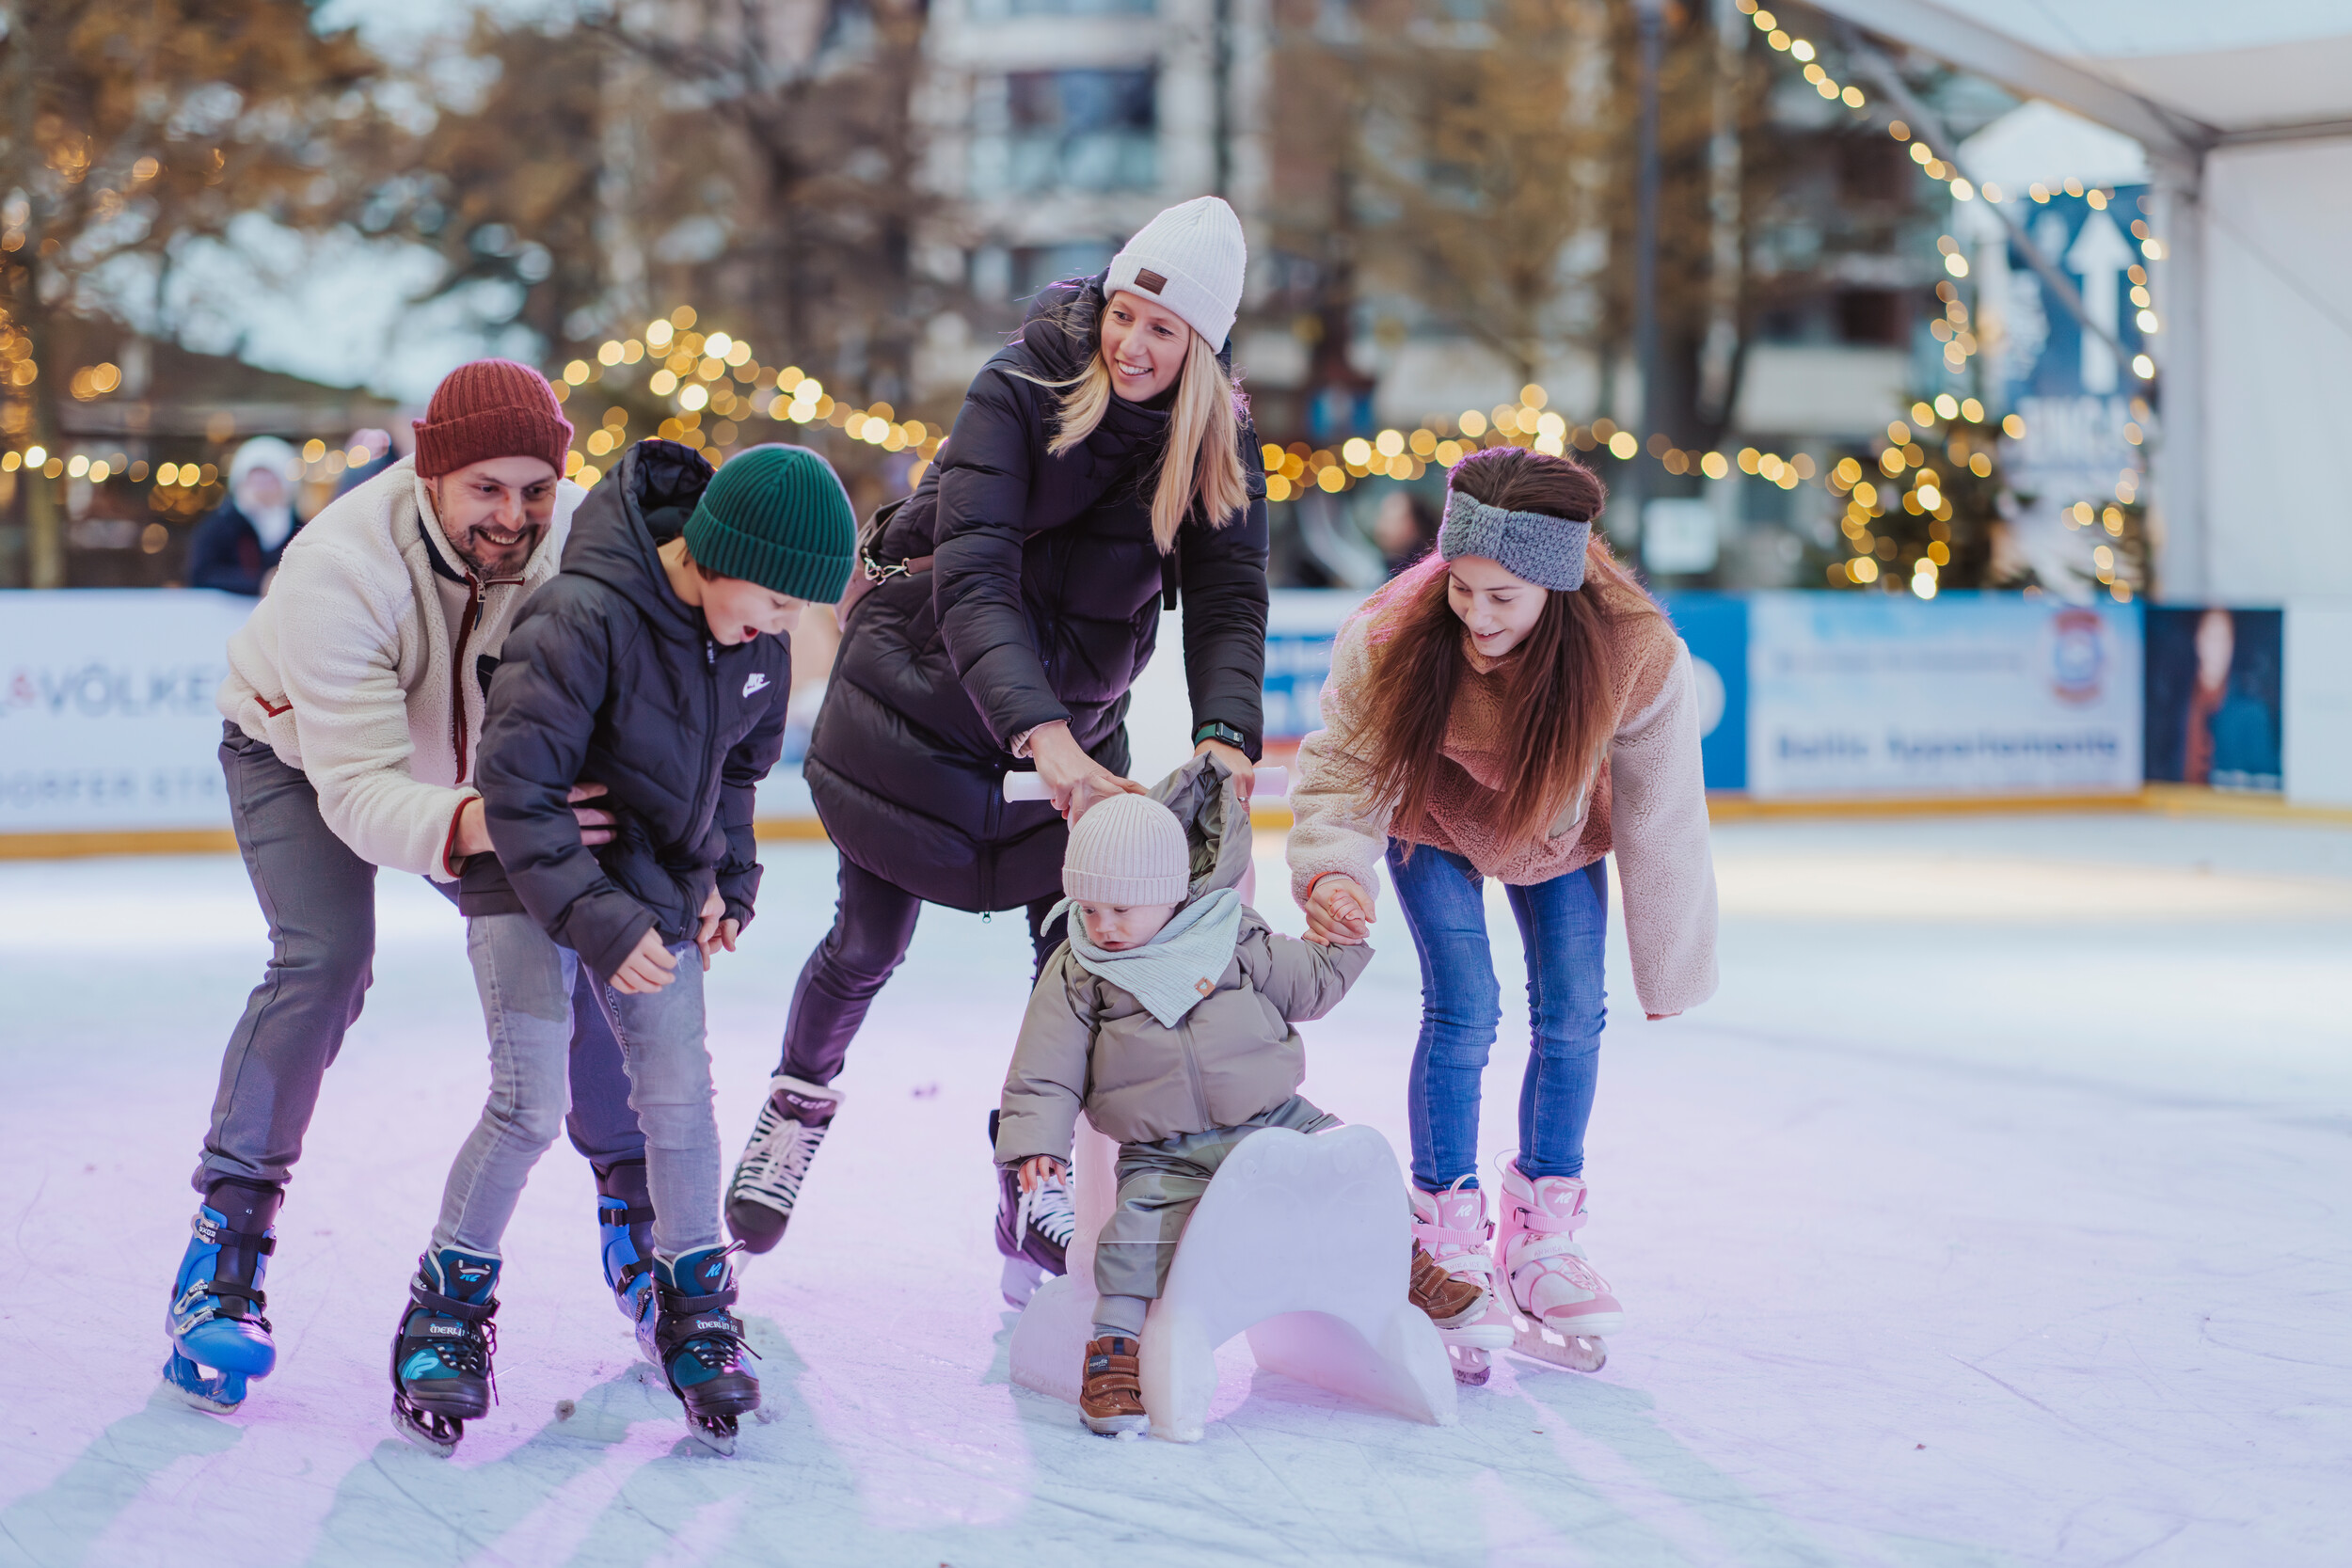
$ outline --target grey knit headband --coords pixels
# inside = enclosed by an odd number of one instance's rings
[[[1441,556],[1449,561],[1467,555],[1493,559],[1515,575],[1551,591],[1570,592],[1581,588],[1585,577],[1585,557],[1592,526],[1589,521],[1573,521],[1540,513],[1507,511],[1449,487],[1438,544]]]

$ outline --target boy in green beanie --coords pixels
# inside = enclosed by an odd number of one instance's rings
[[[496,667],[454,674],[489,683],[476,778],[494,852],[466,862],[459,896],[492,1047],[490,1101],[451,1169],[441,1212],[396,1335],[392,1367],[395,1427],[415,1442],[447,1453],[487,1406],[501,1240],[531,1169],[564,1122],[573,978],[584,962],[620,1040],[647,1150],[644,1202],[606,1201],[608,1282],[635,1301],[639,1345],[682,1400],[695,1436],[731,1452],[739,1416],[758,1408],[720,1225],[720,1168],[701,975],[751,919],[760,876],[752,832],[755,785],[779,758],[790,680],[789,635],[803,603],[837,601],[850,576],[856,531],[849,499],[829,464],[803,447],[760,446],[717,470],[678,444],[644,440],[579,506],[559,574],[521,607]],[[609,845],[583,844],[573,802],[599,797],[617,823]]]

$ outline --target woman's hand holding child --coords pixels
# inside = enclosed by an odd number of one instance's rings
[[[1324,945],[1359,945],[1368,938],[1370,924],[1376,918],[1363,890],[1351,877],[1327,876],[1316,879],[1305,906],[1309,941]]]

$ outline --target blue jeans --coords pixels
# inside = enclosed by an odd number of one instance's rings
[[[564,1126],[578,960],[527,914],[499,914],[469,919],[468,946],[487,1023],[491,1062],[490,1094],[478,1122],[452,1165],[431,1246],[495,1257],[532,1166]],[[721,1243],[719,1152],[710,1063],[706,1044],[702,965],[693,943],[668,949],[679,964],[670,984],[649,994],[622,994],[604,983],[590,987],[618,1044],[628,1083],[628,1104],[644,1131],[656,1253],[670,1258]]]
[[[1475,1186],[1482,1078],[1500,1022],[1500,993],[1487,936],[1482,877],[1461,856],[1419,845],[1407,860],[1403,844],[1391,839],[1386,862],[1422,970],[1423,1013],[1408,1089],[1413,1182],[1423,1191],[1438,1191],[1465,1176]],[[1542,883],[1505,888],[1524,942],[1533,1043],[1518,1106],[1518,1168],[1531,1179],[1582,1174],[1584,1136],[1595,1095],[1599,1038],[1605,1020],[1604,960],[1607,917],[1607,871],[1597,863]]]

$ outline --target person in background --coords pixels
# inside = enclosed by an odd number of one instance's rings
[[[293,510],[294,492],[302,467],[295,449],[275,436],[259,436],[243,443],[230,464],[228,498],[198,525],[189,545],[187,579],[190,585],[254,596],[262,594],[266,576],[275,570],[288,543],[300,525]]]
[[[1438,520],[1426,503],[1406,487],[1391,486],[1381,501],[1374,522],[1374,542],[1382,553],[1388,574],[1392,578],[1423,557],[1438,540]]]
[[[408,420],[395,420],[391,430],[370,427],[355,430],[345,444],[347,450],[363,449],[369,455],[361,462],[348,468],[338,482],[334,494],[338,498],[356,489],[414,451],[414,436]]]

